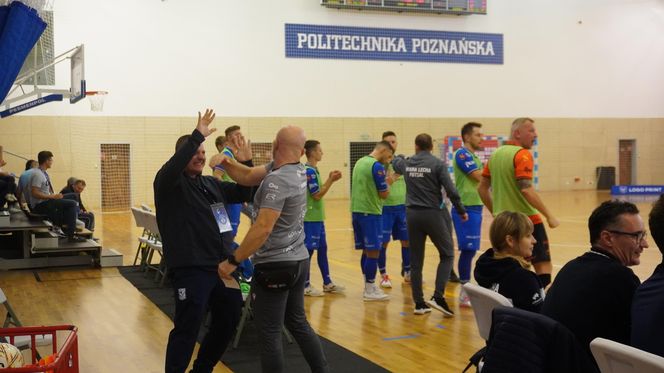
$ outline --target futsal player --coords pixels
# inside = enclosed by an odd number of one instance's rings
[[[483,165],[476,153],[481,149],[482,135],[480,129],[482,124],[474,122],[469,122],[462,127],[461,134],[463,141],[463,146],[454,153],[453,160],[453,166],[455,181],[455,185],[468,214],[468,220],[464,222],[460,218],[454,206],[452,208],[452,218],[460,252],[458,263],[459,278],[462,284],[470,281],[472,260],[475,254],[480,247],[481,229],[483,204],[477,190],[481,177]],[[460,294],[460,306],[470,307],[469,297],[461,287]]]
[[[317,262],[323,278],[323,292],[315,288],[310,284],[310,271],[307,272],[307,278],[304,291],[304,296],[323,296],[324,292],[341,293],[346,289],[343,285],[336,284],[331,280],[328,260],[326,235],[324,223],[325,215],[324,203],[322,199],[327,193],[334,182],[338,181],[342,176],[341,172],[337,170],[331,171],[326,182],[322,184],[317,165],[322,159],[323,153],[319,140],[307,140],[304,145],[307,161],[305,165],[307,184],[307,209],[304,219],[305,245],[309,253],[310,261],[315,251],[317,251]]]
[[[225,142],[224,147],[221,153],[231,159],[235,159],[234,151],[232,147],[233,139],[242,135],[240,126],[234,125],[225,129]],[[234,236],[236,236],[239,227],[242,204],[228,204],[226,207],[231,224]],[[235,182],[225,171],[221,163],[213,168],[213,175],[223,181],[230,182]]]
[[[512,211],[521,212],[529,216],[534,225],[534,236],[537,241],[533,250],[533,256],[531,262],[544,288],[551,283],[551,277],[552,267],[548,239],[541,214],[546,218],[550,229],[558,226],[559,222],[542,201],[535,190],[533,183],[534,160],[530,151],[536,140],[537,134],[533,118],[516,118],[511,127],[510,141],[506,144],[499,147],[492,155],[482,173],[482,177],[478,189],[479,194],[484,204],[494,216],[503,211]]]
[[[375,283],[379,255],[382,247],[382,222],[381,217],[383,200],[389,196],[389,189],[384,164],[390,162],[394,152],[388,141],[382,141],[377,143],[370,154],[359,159],[354,166],[352,176],[351,202],[352,220],[355,242],[355,249],[362,250],[361,263],[362,271],[365,278],[365,286],[363,297],[365,301],[385,300],[389,298]]]
[[[401,268],[401,273],[406,283],[410,282],[410,256],[407,225],[406,220],[406,186],[404,178],[400,175],[395,173],[391,163],[387,166],[387,174],[394,180],[390,187],[390,192],[388,197],[384,200],[382,213],[383,231],[383,243],[379,258],[378,265],[381,276],[381,287],[386,288],[391,288],[392,284],[386,268],[386,252],[390,241],[390,237],[395,240],[399,240],[401,244],[401,255],[402,259]],[[382,134],[382,140],[388,142],[396,153],[398,143],[396,135],[393,131],[387,131]]]

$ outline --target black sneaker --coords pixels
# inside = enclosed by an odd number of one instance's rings
[[[82,243],[87,241],[87,239],[83,237],[74,235],[75,236],[72,236],[68,237],[68,242],[71,243]]]
[[[414,314],[418,315],[422,315],[431,312],[431,308],[424,302],[416,302],[414,312]]]
[[[461,282],[460,279],[454,271],[455,270],[452,270],[449,277],[449,282],[454,283],[459,283]]]
[[[433,308],[441,312],[447,317],[452,317],[454,316],[454,312],[450,309],[444,298],[434,297],[432,297],[428,302],[427,300],[427,304]]]

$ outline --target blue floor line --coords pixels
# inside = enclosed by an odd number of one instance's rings
[[[393,337],[383,338],[384,341],[389,341],[405,339],[411,339],[416,338],[420,336],[420,334],[411,334],[409,335],[399,336]]]

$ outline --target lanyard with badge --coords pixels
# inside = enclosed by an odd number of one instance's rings
[[[232,228],[224,203],[218,202],[212,193],[206,189],[199,178],[195,184],[197,188],[201,191],[210,204],[210,207],[221,234],[232,230]]]
[[[199,178],[194,184],[203,194],[210,204],[210,207],[217,223],[220,233],[232,231],[232,227],[226,210],[224,204],[225,203],[217,202],[214,196],[203,184]],[[235,280],[222,279],[221,279],[225,287],[232,289],[240,289],[239,281]]]

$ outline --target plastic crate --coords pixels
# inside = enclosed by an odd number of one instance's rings
[[[16,337],[28,336],[31,340],[31,349],[32,365],[36,365],[39,361],[38,354],[36,349],[38,336],[51,336],[52,342],[52,353],[55,357],[54,361],[42,366],[26,366],[19,368],[10,368],[0,369],[1,373],[34,373],[41,372],[64,373],[79,373],[77,327],[70,325],[62,325],[58,326],[26,327],[4,328],[0,328],[0,337],[4,337],[9,340],[9,343],[13,344]],[[69,331],[61,348],[57,350],[58,343],[57,336],[57,331]]]

